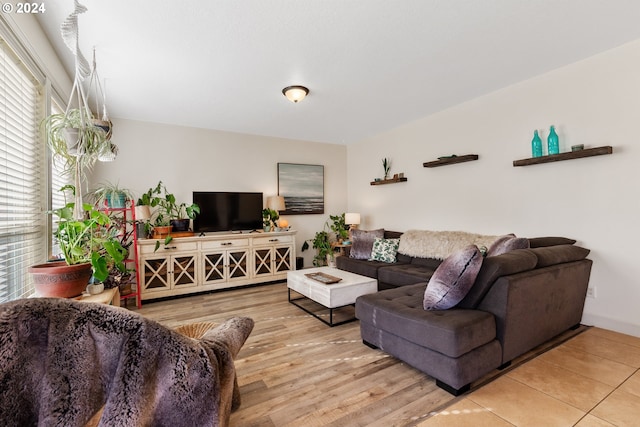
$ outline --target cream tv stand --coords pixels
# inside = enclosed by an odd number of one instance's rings
[[[161,240],[159,249],[154,252],[157,239],[139,239],[137,247],[139,259],[141,299],[146,300],[268,282],[286,279],[288,271],[295,270],[295,237],[296,231],[285,232],[223,233],[210,233],[204,236],[196,237],[175,238],[167,245]]]

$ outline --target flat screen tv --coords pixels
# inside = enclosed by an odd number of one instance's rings
[[[195,233],[230,231],[249,231],[263,228],[262,226],[263,193],[253,192],[207,192],[193,191],[193,200],[200,208],[200,213],[194,218],[194,229]]]

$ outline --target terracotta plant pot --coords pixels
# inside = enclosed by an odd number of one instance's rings
[[[92,268],[90,263],[72,265],[68,265],[63,261],[35,265],[29,268],[29,272],[32,274],[37,295],[41,297],[51,297],[72,298],[81,295],[86,288],[92,275]]]

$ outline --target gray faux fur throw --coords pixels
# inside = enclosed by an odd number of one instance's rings
[[[200,340],[191,339],[128,310],[100,304],[53,298],[33,298],[0,304],[0,426],[83,426],[103,407],[99,426],[227,426],[233,398],[239,397],[233,360],[253,328],[253,319],[236,317],[212,329]]]
[[[414,257],[439,259],[444,260],[450,255],[470,245],[483,246],[489,248],[493,242],[501,236],[483,235],[458,231],[440,231],[418,230],[409,230],[401,235],[398,252],[402,254]]]

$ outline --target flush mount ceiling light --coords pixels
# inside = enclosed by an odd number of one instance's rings
[[[309,93],[309,89],[303,86],[298,85],[289,86],[284,88],[281,92],[291,101],[296,103],[304,99]]]

